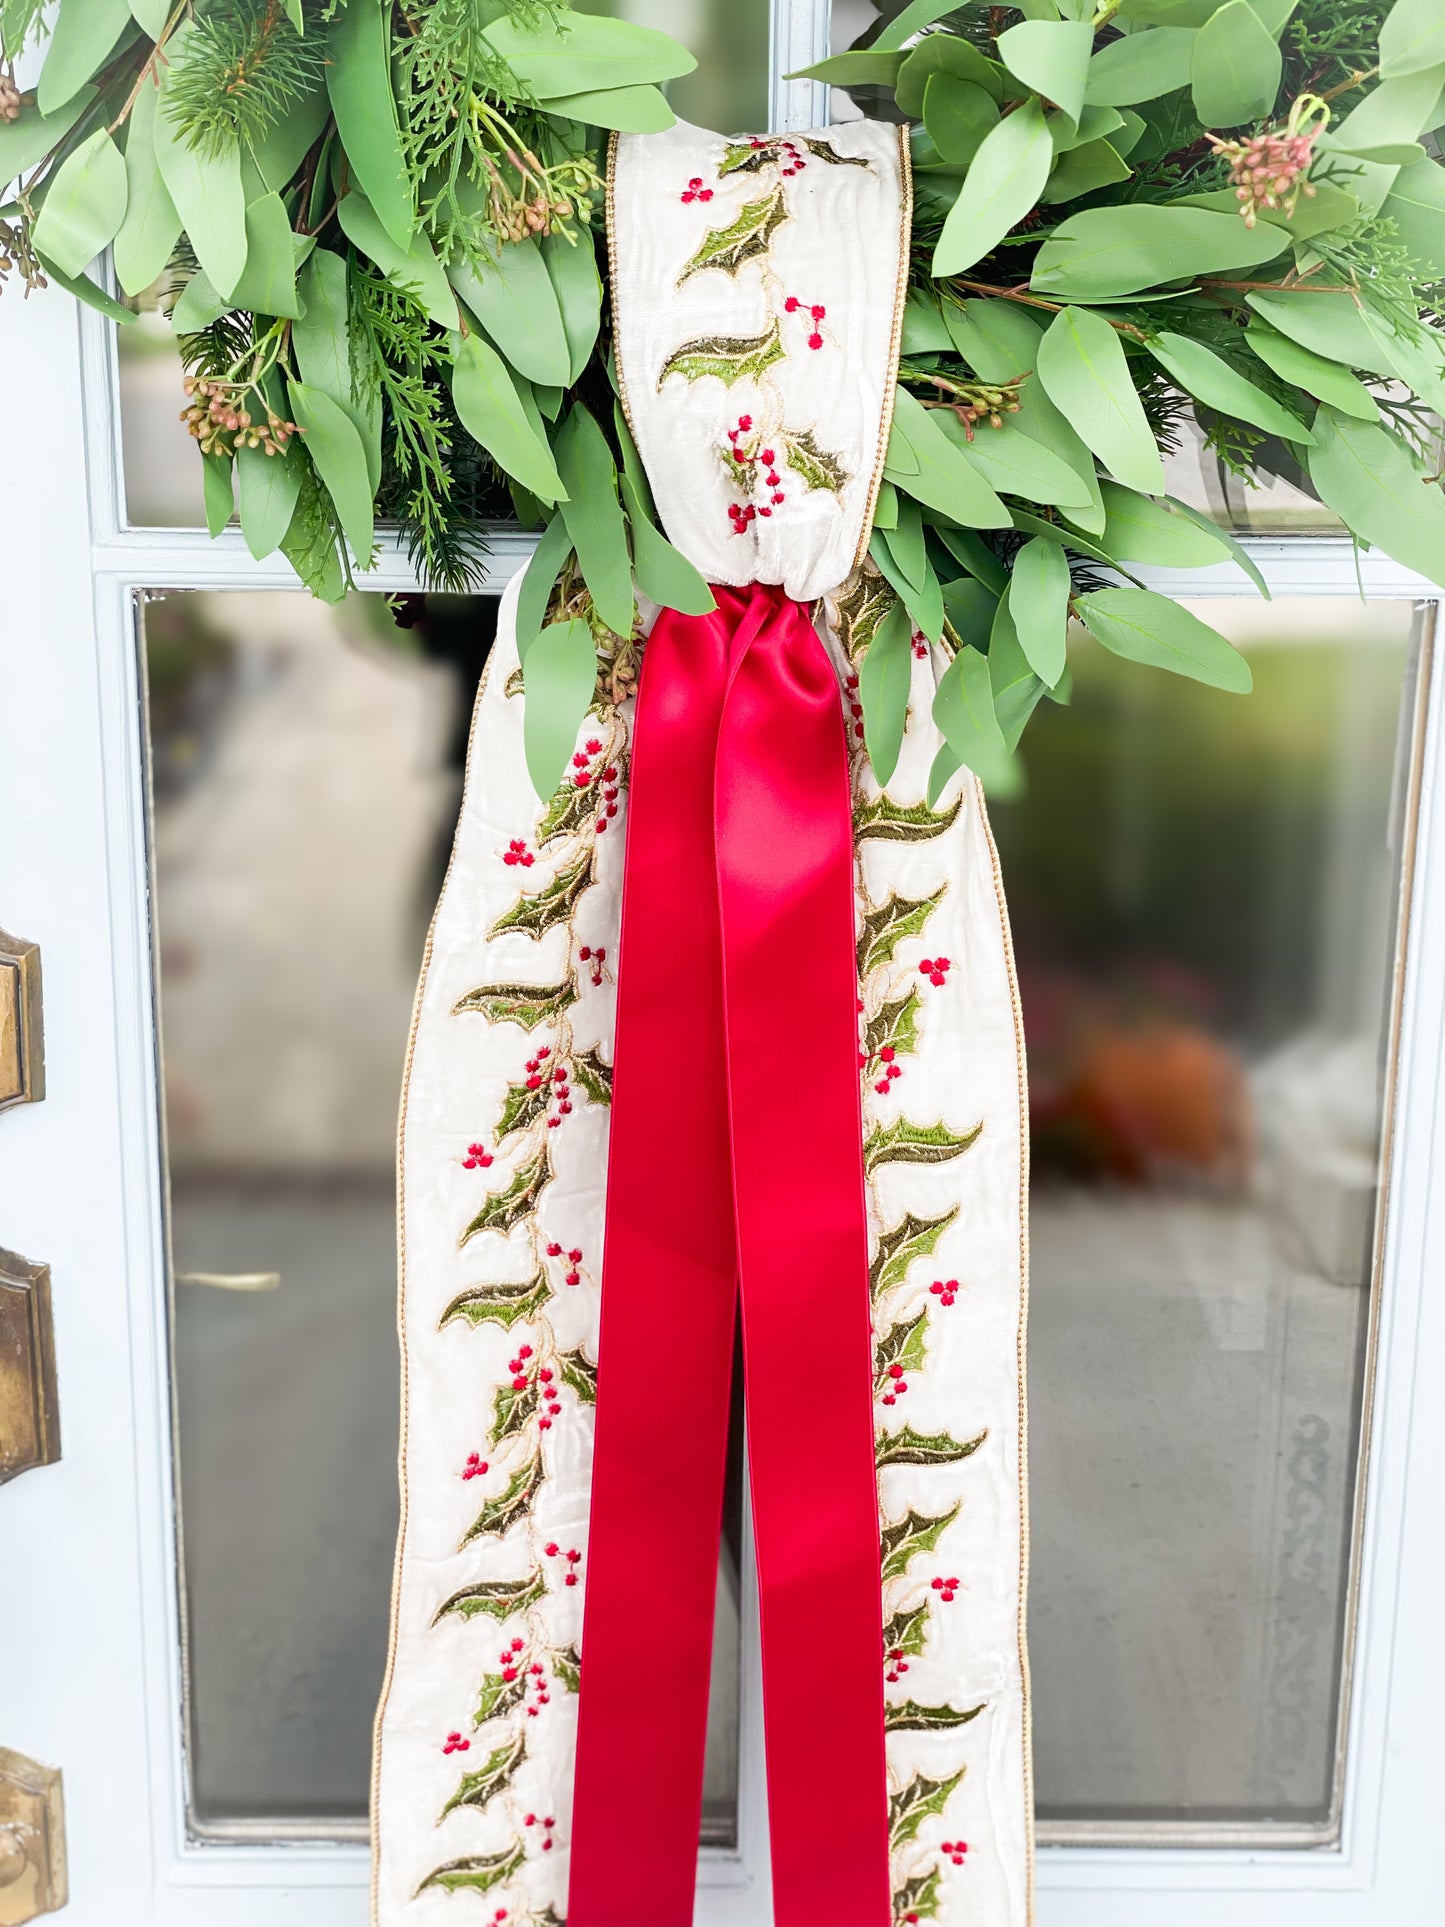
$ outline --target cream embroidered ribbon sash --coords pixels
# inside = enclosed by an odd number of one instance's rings
[[[588,718],[570,784],[542,808],[524,774],[512,584],[503,600],[497,645],[477,705],[461,821],[418,992],[399,1146],[404,1384],[403,1507],[390,1668],[378,1720],[373,1810],[376,1918],[382,1927],[447,1918],[460,1904],[484,1923],[539,1927],[566,1919],[594,1415],[631,695]],[[1003,899],[980,791],[964,772],[932,811],[923,799],[938,741],[928,711],[947,654],[918,644],[905,749],[886,793],[874,782],[858,732],[852,758],[863,1144],[871,1270],[892,1919],[1023,1927],[1030,1917],[1031,1805],[1023,1620],[1025,1555],[1023,1350],[1025,1129],[1022,1047]],[[691,128],[618,141],[609,208],[618,366],[633,429],[668,533],[714,583],[773,582],[808,600],[850,707],[860,662],[890,593],[862,556],[886,439],[908,223],[906,168],[897,131],[857,123],[814,134],[730,142]],[[774,1005],[784,1063],[809,1022],[806,972],[778,981]],[[648,1796],[635,1787],[636,1835],[616,1842],[648,1927]],[[640,1641],[669,1561],[663,1534],[634,1588]],[[812,1681],[819,1780],[829,1768],[828,1678]],[[654,1334],[659,1370],[669,1369],[666,1307]]]

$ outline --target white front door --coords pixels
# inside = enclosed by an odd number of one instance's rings
[[[51,1268],[61,1456],[0,1487],[0,1745],[62,1770],[71,1913],[78,1927],[362,1927],[369,1728],[382,1664],[396,1503],[390,1146],[413,979],[445,849],[486,606],[433,601],[418,626],[400,628],[381,596],[418,586],[394,547],[360,596],[331,613],[302,597],[285,568],[205,535],[163,326],[126,333],[54,293],[0,305],[0,926],[42,947],[46,1096],[0,1114],[0,1249]],[[1445,1399],[1445,1187],[1434,1131],[1445,1084],[1445,676],[1433,665],[1436,590],[1370,556],[1323,532],[1250,538],[1277,600],[1261,604],[1235,570],[1151,580],[1210,602],[1255,665],[1256,695],[1241,702],[1079,652],[1077,700],[1036,729],[1027,796],[995,812],[1020,951],[1034,1090],[1033,1649],[1041,1927],[1421,1927],[1435,1918],[1445,1660],[1436,1628],[1445,1570],[1438,1501]],[[734,1511],[724,1557],[699,1922],[760,1927],[769,1919],[743,1521]],[[778,78],[827,46],[827,4],[772,7],[774,117],[808,125],[817,96]],[[695,35],[756,64],[768,39],[764,8],[697,7]],[[483,588],[495,593],[527,546],[500,531]],[[0,1854],[0,1922],[21,1891]]]

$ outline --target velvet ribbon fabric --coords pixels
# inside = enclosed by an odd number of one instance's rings
[[[853,852],[848,757],[838,675],[804,608],[776,587],[715,588],[716,612],[695,618],[663,610],[647,643],[638,701],[623,900],[590,1535],[568,1927],[688,1927],[693,1917],[709,1671],[735,1323],[740,1302],[750,1478],[759,1585],[767,1768],[776,1927],[886,1927],[891,1918],[867,1228],[862,1164]],[[634,1574],[652,1567],[648,1627],[638,1625]],[[802,1023],[783,1022],[778,983],[795,985]],[[646,1871],[634,1847],[645,1787]],[[655,1348],[662,1324],[670,1334],[665,1366]]]

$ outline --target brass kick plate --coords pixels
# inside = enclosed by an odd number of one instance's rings
[[[17,1927],[65,1906],[68,1896],[61,1776],[59,1770],[41,1765],[16,1752],[0,1747],[0,1927]]]
[[[40,959],[39,946],[0,931],[0,1110],[19,1104],[37,1101],[44,1097],[44,1072]]]
[[[14,1253],[0,1250],[0,1483],[60,1458],[59,1422],[48,1266],[32,1263]],[[9,1920],[0,1903],[0,1927]]]

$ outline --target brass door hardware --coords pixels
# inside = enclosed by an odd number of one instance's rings
[[[59,1419],[48,1268],[0,1248],[0,1483],[60,1458]],[[0,1901],[0,1927],[9,1920]]]
[[[267,1292],[279,1289],[281,1281],[280,1273],[273,1271],[231,1273],[209,1272],[185,1272],[177,1275],[177,1284],[208,1287],[243,1292]]]
[[[68,1896],[61,1771],[41,1765],[19,1753],[0,1746],[0,1927],[16,1927],[64,1907]]]
[[[0,930],[0,1110],[19,1104],[37,1101],[44,1097],[44,1072],[40,954],[38,946]]]

